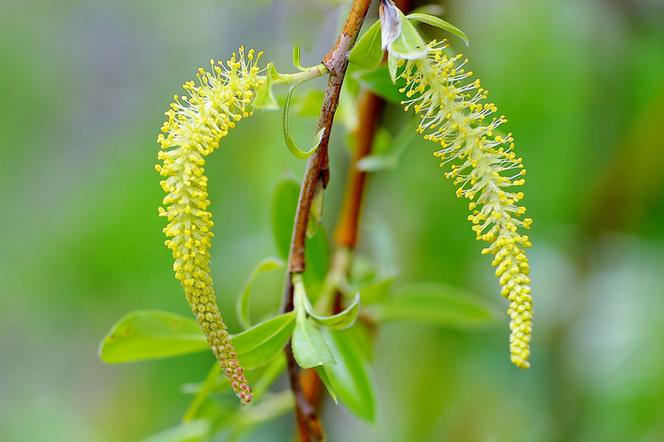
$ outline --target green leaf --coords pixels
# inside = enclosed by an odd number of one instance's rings
[[[140,441],[143,442],[196,442],[208,440],[210,430],[210,426],[208,421],[204,419],[191,421],[148,437]]]
[[[99,353],[101,359],[108,363],[119,363],[158,359],[207,350],[209,348],[206,340],[195,321],[175,314],[161,311],[137,311],[129,314],[118,321],[101,343]],[[280,353],[290,337],[294,324],[294,313],[290,312],[273,318],[231,337],[244,369],[253,369],[266,364]]]
[[[350,62],[356,65],[370,70],[376,68],[382,60],[383,54],[383,50],[381,46],[381,35],[380,22],[376,21],[357,41],[350,53],[348,58]]]
[[[308,314],[314,321],[323,326],[339,330],[349,328],[354,324],[359,312],[360,302],[360,295],[356,294],[351,304],[345,309],[343,311],[333,315],[326,316],[317,314],[308,299],[305,297],[305,307]]]
[[[279,105],[274,95],[272,88],[273,76],[271,73],[274,69],[273,65],[270,63],[268,67],[268,74],[265,80],[256,92],[256,97],[254,101],[254,106],[256,109],[267,110],[275,110],[279,109]]]
[[[291,86],[288,93],[282,116],[282,127],[285,141],[289,150],[296,158],[305,159],[312,155],[319,147],[324,135],[324,129],[319,130],[317,134],[317,141],[313,147],[306,151],[299,148],[295,142],[290,132],[289,125],[289,111],[293,93],[295,89],[302,81]]]
[[[376,417],[376,388],[370,364],[363,351],[359,341],[354,334],[355,330],[351,329],[343,332],[326,330],[324,332],[337,362],[335,365],[327,365],[321,368],[325,371],[327,379],[326,386],[337,395],[339,401],[357,416],[369,422],[374,422]]]
[[[389,46],[389,53],[394,56],[403,59],[413,60],[425,57],[428,52],[428,47],[417,30],[408,19],[407,21],[399,10],[399,14],[402,20],[401,27],[401,32],[398,36]]]
[[[279,258],[268,257],[260,261],[253,269],[236,301],[236,307],[239,323],[245,328],[251,327],[250,312],[250,305],[249,303],[253,284],[256,278],[262,273],[285,268],[285,262]]]
[[[294,355],[298,365],[304,368],[310,368],[323,365],[335,364],[335,360],[333,355],[320,332],[312,320],[305,317],[302,321],[297,321],[292,338],[292,346]]]
[[[276,186],[273,197],[271,214],[272,218],[272,227],[274,240],[280,257],[285,260],[288,258],[292,231],[295,213],[298,201],[300,188],[298,182],[292,178],[288,177],[279,181]]]
[[[460,38],[465,42],[468,47],[469,41],[465,33],[458,28],[452,24],[435,16],[423,13],[412,13],[406,16],[410,20],[412,20],[420,22],[425,23],[451,33],[456,36]]]
[[[293,330],[295,315],[294,311],[274,317],[253,327],[233,336],[232,340],[242,367],[246,369],[254,369],[265,365],[279,355],[291,336]]]
[[[445,327],[464,329],[482,327],[490,325],[496,321],[495,311],[482,300],[461,289],[438,283],[420,283],[401,287],[390,297],[372,307],[378,321],[401,320],[409,320],[429,323]]]
[[[168,312],[152,310],[141,310],[132,312],[124,316],[115,324],[101,342],[99,349],[99,356],[102,361],[113,364],[165,358],[202,351],[208,349],[207,341],[194,320]]]
[[[389,71],[387,66],[380,66],[379,68],[369,71],[359,71],[355,76],[356,80],[365,88],[389,102],[396,104],[400,104],[405,98],[405,95],[398,90],[403,84],[395,84],[390,77]]]
[[[307,71],[307,68],[303,67],[301,64],[300,52],[300,48],[296,46],[295,45],[292,49],[292,60],[294,67],[301,71]]]
[[[318,376],[325,386],[330,396],[337,405],[338,403],[338,399],[335,391],[325,369],[325,366],[316,366],[315,369]]]
[[[297,274],[293,276],[294,294],[294,306],[296,314],[296,323],[291,342],[294,356],[298,364],[304,368],[308,368],[335,363],[333,356],[325,341],[313,321],[306,316],[306,306],[308,301],[302,277],[302,275]]]

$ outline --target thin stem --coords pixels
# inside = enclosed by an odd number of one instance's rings
[[[283,312],[293,310],[293,289],[292,274],[305,272],[305,255],[306,231],[312,203],[317,187],[325,188],[329,180],[328,151],[329,139],[341,89],[348,65],[347,55],[356,40],[372,0],[355,0],[352,6],[343,28],[334,46],[323,59],[323,63],[329,72],[328,82],[318,122],[318,130],[324,130],[324,134],[318,149],[308,160],[300,192],[295,218],[288,263],[288,271],[282,303]],[[296,414],[301,442],[320,441],[323,437],[323,431],[315,409],[303,394],[299,377],[299,369],[293,355],[291,347],[289,343],[285,350],[289,379],[296,403]]]
[[[327,67],[322,63],[319,64],[304,71],[293,73],[287,74],[275,73],[273,79],[273,84],[277,85],[282,84],[294,84],[303,81],[305,81],[322,76],[328,73]]]

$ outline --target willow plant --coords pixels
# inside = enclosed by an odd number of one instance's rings
[[[185,414],[183,426],[197,425],[204,439],[221,430],[238,435],[260,422],[295,408],[301,440],[315,440],[323,436],[310,385],[302,385],[318,377],[333,399],[361,418],[372,421],[376,418],[376,387],[368,355],[360,343],[367,329],[388,319],[414,320],[412,307],[454,309],[443,297],[431,305],[431,296],[394,296],[393,274],[358,281],[353,272],[356,234],[338,236],[327,273],[316,275],[312,267],[326,266],[327,246],[323,229],[318,226],[327,179],[328,141],[349,61],[375,98],[398,96],[404,110],[415,112],[415,125],[405,124],[404,131],[412,130],[437,146],[433,153],[456,189],[456,196],[468,200],[469,220],[478,240],[488,243],[481,253],[492,255],[501,295],[508,300],[510,359],[516,367],[529,368],[533,310],[526,248],[532,244],[525,232],[533,221],[524,217],[523,194],[525,167],[516,152],[513,135],[502,131],[507,120],[487,98],[487,91],[467,68],[468,59],[453,51],[448,40],[425,40],[417,27],[425,23],[468,41],[463,31],[437,17],[421,13],[405,15],[389,0],[380,1],[380,18],[357,38],[371,1],[355,0],[340,38],[319,66],[301,67],[297,48],[292,59],[297,72],[280,74],[271,63],[263,63],[263,53],[241,48],[225,62],[212,60],[208,69],[198,68],[196,80],[183,83],[184,95],[175,95],[157,140],[160,146],[157,168],[165,194],[159,214],[167,219],[165,244],[172,253],[175,278],[179,281],[195,320],[161,311],[134,311],[115,324],[100,346],[100,357],[107,362],[114,363],[161,358],[210,349],[217,361],[204,381],[193,389],[194,399]],[[205,167],[207,157],[219,148],[221,142],[241,120],[251,117],[256,109],[273,110],[283,107],[284,145],[298,158],[309,158],[301,185],[290,179],[278,184],[275,192],[274,231],[280,258],[267,258],[258,263],[237,299],[237,317],[244,330],[231,336],[217,304],[210,265],[213,234],[213,217]],[[290,133],[288,117],[296,85],[319,76],[329,76],[315,145],[307,150],[299,148]],[[250,314],[251,285],[262,272],[287,269],[282,309],[279,314],[254,324]],[[380,156],[370,155],[370,143],[362,156],[352,161],[347,194],[359,208],[365,173],[382,169]],[[203,411],[208,403],[229,390],[251,409],[233,408],[224,425],[216,425],[215,415]],[[478,298],[464,294],[455,299],[472,312],[473,321],[492,322],[491,309]],[[292,390],[267,395],[270,386],[286,370]],[[350,228],[357,229],[360,214],[358,208],[340,215],[340,230],[346,228],[343,219],[351,217]],[[359,135],[376,129],[359,120],[350,130]],[[280,85],[291,85],[281,107],[278,98]],[[406,137],[396,136],[397,152],[403,152]],[[343,107],[356,105],[351,93],[344,95]],[[246,419],[253,408],[256,418]]]

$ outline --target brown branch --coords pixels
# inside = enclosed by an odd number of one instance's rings
[[[308,223],[312,201],[317,190],[326,187],[329,180],[328,151],[329,140],[335,113],[338,105],[340,92],[348,65],[347,55],[354,44],[372,0],[355,0],[340,34],[334,46],[322,60],[329,71],[328,83],[318,122],[318,130],[323,130],[323,136],[319,148],[308,160],[300,192],[295,218],[288,263],[288,270],[282,303],[282,312],[293,310],[293,295],[292,274],[301,273],[305,270],[306,227]],[[322,440],[322,428],[315,409],[307,399],[302,391],[299,376],[299,371],[289,343],[286,347],[287,368],[292,391],[295,397],[298,429],[301,441],[306,442]]]
[[[349,165],[342,205],[335,229],[335,245],[339,248],[355,249],[358,239],[362,205],[364,200],[367,172],[358,169],[358,162],[370,154],[372,149],[380,115],[385,103],[383,99],[369,91],[365,91],[360,100],[358,112],[358,127],[355,134],[357,142],[355,151]],[[304,395],[308,404],[313,404],[318,407],[321,401],[323,385],[315,370],[309,369],[302,372],[300,377],[301,391]],[[411,10],[411,0],[396,0],[395,4],[405,13]],[[334,299],[333,312],[339,312],[343,310],[340,293],[337,292]],[[376,326],[367,320],[369,327]]]

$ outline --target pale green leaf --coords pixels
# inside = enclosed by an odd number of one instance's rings
[[[308,69],[301,65],[300,50],[299,46],[294,46],[292,50],[292,60],[294,67],[301,71],[305,71]]]
[[[418,321],[451,328],[475,328],[490,325],[496,321],[496,315],[493,309],[481,299],[461,289],[439,283],[421,283],[404,286],[395,291],[394,295],[371,307],[378,321],[403,320]]]
[[[337,314],[326,316],[317,314],[308,299],[305,298],[305,307],[308,314],[315,322],[323,326],[339,330],[349,328],[354,324],[359,312],[360,302],[360,295],[356,294],[351,304],[345,309]]]
[[[348,58],[350,62],[356,65],[370,70],[376,68],[382,60],[383,54],[383,50],[381,46],[381,35],[380,22],[376,21],[364,34],[360,36],[350,53]]]
[[[253,284],[257,277],[262,273],[285,268],[285,262],[279,258],[268,257],[257,263],[247,280],[242,290],[236,300],[236,307],[238,319],[242,326],[246,328],[251,327],[250,310],[250,300]]]
[[[99,348],[99,356],[102,361],[112,364],[164,358],[187,354],[207,350],[208,346],[207,342],[196,322],[192,319],[168,312],[153,310],[142,310],[129,313],[120,319],[103,339]]]
[[[330,389],[335,393],[341,403],[357,416],[369,422],[374,422],[376,417],[376,388],[370,364],[363,351],[359,340],[355,335],[355,329],[344,331],[323,330],[336,361],[336,365],[327,365],[322,367],[326,374]]]
[[[306,318],[297,322],[293,332],[292,341],[293,354],[298,364],[304,368],[310,368],[322,365],[334,364],[335,360],[321,333],[311,319]]]
[[[458,28],[452,24],[433,15],[428,14],[424,13],[412,13],[407,16],[408,19],[424,23],[439,28],[452,34],[460,38],[469,46],[469,41],[465,33]]]

